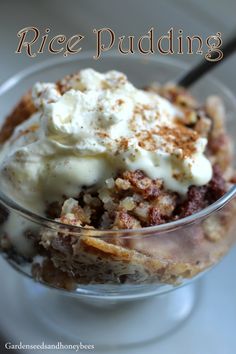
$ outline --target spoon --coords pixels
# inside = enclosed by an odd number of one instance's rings
[[[226,41],[220,49],[223,53],[223,57],[221,60],[217,61],[211,61],[203,60],[194,67],[192,68],[186,73],[177,80],[177,85],[180,86],[187,88],[191,85],[195,84],[197,80],[198,80],[206,73],[207,73],[214,68],[221,63],[228,57],[236,51],[236,36],[234,35],[233,37]],[[211,54],[211,59],[215,59],[217,55],[217,53]]]

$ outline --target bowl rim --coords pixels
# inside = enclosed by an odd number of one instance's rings
[[[119,229],[115,230],[105,229],[93,229],[66,224],[37,214],[20,205],[6,195],[0,189],[0,203],[29,220],[46,227],[58,230],[58,227],[62,233],[64,232],[74,234],[81,234],[85,233],[95,237],[101,237],[120,234],[127,237],[140,235],[141,236],[147,236],[154,233],[158,233],[169,232],[198,222],[224,207],[228,203],[236,196],[236,185],[233,185],[222,197],[212,204],[196,213],[178,220],[159,225],[133,229]],[[18,72],[5,81],[0,86],[0,96],[6,93],[23,79],[44,69],[50,68],[55,65],[59,65],[92,58],[93,52],[91,51],[87,51],[83,53],[80,53],[78,57],[65,58],[62,57],[44,60]],[[144,57],[138,54],[134,54],[131,56],[125,56],[114,51],[102,54],[104,57],[113,58],[121,58],[128,60],[139,59],[142,63],[150,61],[179,67],[181,69],[186,69],[190,66],[186,62],[171,58],[161,57]],[[208,81],[209,80],[222,89],[230,101],[235,107],[236,112],[236,99],[231,90],[218,80],[209,75]]]

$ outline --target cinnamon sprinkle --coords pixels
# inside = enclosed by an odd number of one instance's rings
[[[146,149],[146,150],[153,151],[161,147],[165,147],[166,150],[169,151],[173,150],[182,151],[182,157],[186,158],[192,155],[196,150],[195,144],[199,136],[197,132],[184,126],[180,124],[176,124],[175,126],[171,127],[165,126],[161,126],[156,129],[149,131],[143,131],[135,135],[139,140],[139,146]],[[159,136],[163,139],[158,139]]]

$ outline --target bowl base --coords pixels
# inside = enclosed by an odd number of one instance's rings
[[[84,344],[91,344],[98,348],[103,348],[126,347],[145,344],[159,339],[178,328],[190,315],[196,303],[199,293],[199,281],[187,285],[165,294],[150,297],[142,300],[128,301],[101,299],[87,299],[65,295],[58,291],[54,291],[43,286],[24,279],[25,296],[31,304],[30,309],[34,312],[34,316],[51,332],[53,332],[62,343],[75,344],[79,343],[80,341]]]

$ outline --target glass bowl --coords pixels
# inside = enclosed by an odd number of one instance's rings
[[[114,334],[117,330],[113,323],[114,306],[119,306],[120,325],[118,342],[130,344],[162,336],[175,327],[189,315],[197,296],[191,281],[219,262],[235,241],[236,186],[233,186],[221,199],[198,213],[180,220],[166,224],[134,230],[102,231],[89,230],[62,224],[34,214],[18,205],[0,190],[0,212],[1,216],[0,237],[4,240],[6,233],[15,247],[7,249],[1,253],[15,269],[36,282],[26,281],[25,296],[37,304],[33,310],[41,320],[47,319],[47,325],[53,327],[56,332],[75,340],[80,339],[104,345],[112,345],[118,340]],[[92,53],[82,53],[78,57],[53,59],[25,70],[12,77],[0,87],[1,120],[9,113],[20,98],[37,81],[52,82],[66,75],[87,67],[92,67],[100,72],[114,69],[126,73],[130,81],[140,88],[156,81],[162,83],[173,80],[186,69],[186,65],[175,60],[159,57],[125,56],[109,53],[99,61],[94,61]],[[201,101],[211,94],[217,94],[223,99],[226,109],[228,133],[234,138],[236,131],[236,102],[234,96],[223,84],[212,78],[206,76],[190,90]],[[43,234],[56,239],[54,246],[35,258],[33,269],[31,261],[34,256],[34,242]],[[106,325],[103,329],[108,333],[114,333],[104,338],[98,333],[98,308],[103,308],[99,316],[104,316],[104,311],[111,307],[113,312],[106,313]],[[70,270],[67,274],[59,271],[49,262],[41,267],[42,257],[51,257],[61,269],[65,261]],[[78,316],[86,317],[82,303],[88,305],[90,320],[88,327],[78,321]],[[129,331],[132,326],[139,329],[140,335],[136,336]],[[149,322],[149,329],[144,332],[143,323],[145,317]],[[88,335],[88,329],[94,326],[94,331]],[[158,319],[155,314],[154,307],[159,313]],[[61,320],[64,326],[56,326]],[[147,299],[148,303],[142,300]]]

